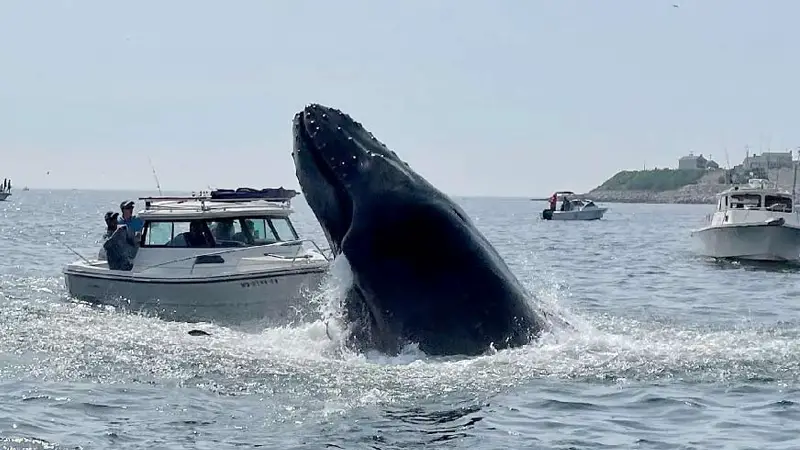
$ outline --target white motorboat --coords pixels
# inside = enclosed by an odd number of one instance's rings
[[[145,209],[137,215],[145,225],[136,239],[137,247],[129,247],[135,253],[130,270],[110,270],[108,261],[97,259],[74,262],[64,268],[67,289],[71,296],[86,301],[123,307],[132,310],[154,313],[162,318],[189,322],[204,321],[232,324],[258,320],[278,324],[292,322],[299,315],[315,312],[308,305],[307,293],[318,286],[329,267],[330,258],[312,240],[300,239],[290,219],[292,198],[297,192],[280,188],[257,191],[251,189],[219,190],[203,195],[180,197],[144,197]]]
[[[691,232],[694,247],[699,254],[709,257],[764,261],[795,261],[800,259],[800,221],[794,207],[793,195],[762,179],[751,179],[747,184],[734,186],[719,194],[715,212],[706,217],[707,225]]]
[[[578,196],[570,191],[557,191],[550,198],[550,207],[542,211],[541,219],[548,220],[600,220],[609,208],[599,207],[591,200]],[[556,209],[556,205],[559,200],[563,201],[560,209]]]

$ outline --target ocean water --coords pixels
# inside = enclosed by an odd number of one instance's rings
[[[201,338],[186,335],[191,325],[76,303],[66,295],[61,268],[78,257],[58,241],[85,255],[94,255],[104,226],[102,215],[134,192],[16,191],[11,201],[0,205],[0,448],[69,449],[273,448],[278,449],[368,448],[573,449],[800,449],[800,307],[797,266],[718,263],[691,254],[688,233],[709,211],[709,206],[611,204],[605,220],[590,223],[544,222],[536,218],[544,204],[521,199],[458,199],[538,301],[572,323],[577,330],[558,329],[526,347],[475,358],[430,358],[412,348],[399,357],[349,353],[327,337],[324,324],[308,323],[253,332],[203,325],[213,336]],[[307,206],[298,200],[294,220],[301,234],[325,241]],[[346,268],[338,263],[315,300],[326,308],[346,277]]]

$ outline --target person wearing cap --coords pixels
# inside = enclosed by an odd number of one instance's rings
[[[125,225],[132,233],[138,233],[142,231],[144,223],[141,219],[133,215],[134,203],[133,201],[128,200],[122,202],[120,205],[120,209],[122,214],[119,218],[118,223],[120,225]]]
[[[110,237],[116,230],[118,226],[118,218],[119,214],[108,210],[105,214],[104,219],[107,226],[107,229],[103,237],[104,239]]]
[[[119,213],[109,211],[105,213],[104,218],[107,228],[102,238],[104,244],[107,239],[111,237],[118,227],[118,217]],[[98,255],[98,260],[107,260],[107,254],[104,246],[101,245]]]

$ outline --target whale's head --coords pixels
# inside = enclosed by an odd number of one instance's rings
[[[353,217],[359,205],[390,197],[393,191],[402,190],[405,196],[423,188],[428,196],[432,192],[441,195],[437,190],[362,126],[348,115],[336,109],[316,104],[311,104],[295,115],[293,123],[294,146],[293,153],[297,177],[306,200],[323,228],[334,253],[340,252],[343,241],[353,222]]]

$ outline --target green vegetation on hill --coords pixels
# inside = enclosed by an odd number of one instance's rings
[[[703,169],[689,170],[665,169],[654,169],[656,170],[624,171],[619,172],[595,189],[597,191],[647,191],[658,192],[676,190],[684,186],[695,183],[701,179],[707,172]]]

